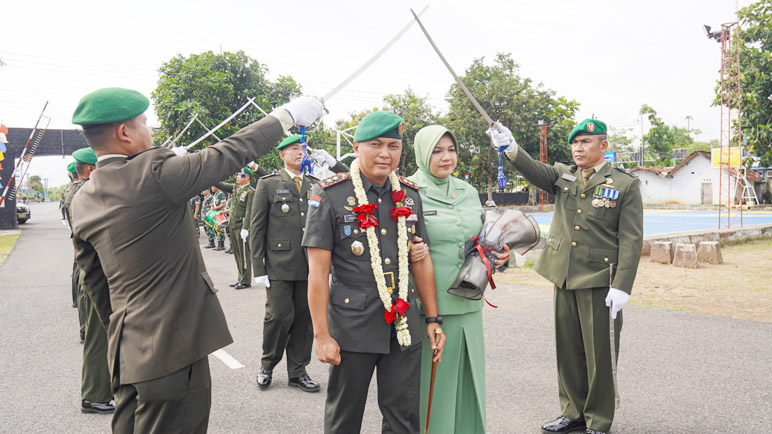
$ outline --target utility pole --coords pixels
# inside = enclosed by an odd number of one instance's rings
[[[538,123],[540,130],[539,145],[540,143],[540,150],[539,154],[541,163],[548,164],[547,137],[547,125],[545,121],[539,119]],[[540,207],[548,203],[548,195],[544,190],[540,189],[539,192],[539,205]],[[531,188],[534,188],[533,183]]]
[[[686,119],[687,123],[687,133],[691,132],[690,131],[690,120],[694,119],[693,118],[691,115],[687,115],[685,119]]]
[[[639,113],[640,117],[641,127],[641,140],[640,149],[639,162],[639,166],[644,166],[644,149],[645,151],[644,142],[644,127],[643,116],[643,112],[642,109]]]

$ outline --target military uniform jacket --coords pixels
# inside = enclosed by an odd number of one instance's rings
[[[217,183],[216,187],[232,194],[232,198],[228,222],[230,230],[239,230],[243,228],[248,228],[249,222],[249,216],[251,209],[255,188],[248,184],[241,186],[237,184],[225,183]]]
[[[70,217],[70,209],[73,197],[76,192],[80,187],[84,181],[77,181],[70,185],[64,197],[63,206],[65,208],[68,225],[72,228],[72,225]]]
[[[349,174],[339,174],[319,182],[312,190],[303,246],[330,250],[333,271],[328,310],[329,332],[344,351],[387,354],[390,350],[390,341],[394,333],[394,324],[387,324],[384,319],[384,306],[379,296],[373,272],[366,233],[357,226],[357,214],[351,210],[357,205],[352,181]],[[376,233],[379,240],[381,259],[387,287],[393,288],[392,300],[397,300],[399,274],[397,236],[397,222],[390,217],[390,210],[395,207],[391,195],[392,191],[389,180],[379,194],[368,179],[362,176],[364,189],[370,202],[378,205],[375,215],[379,223]],[[406,204],[413,212],[406,220],[409,241],[415,235],[429,242],[424,223],[422,205],[417,185],[405,178],[400,178],[407,195]],[[420,320],[416,291],[411,285],[408,291],[408,308],[406,315],[413,345],[421,342],[426,327]]]
[[[301,244],[305,228],[308,209],[308,200],[311,188],[319,180],[307,174],[302,177],[300,194],[293,180],[286,171],[283,169],[276,173],[260,178],[254,200],[252,202],[249,242],[252,253],[253,268],[255,276],[268,276],[270,280],[301,281],[307,280],[308,271],[307,256]]]
[[[108,364],[114,379],[119,368],[120,384],[136,383],[165,376],[185,367],[232,342],[223,312],[202,258],[188,201],[195,194],[223,179],[271,148],[281,137],[283,132],[279,121],[269,116],[219,143],[196,153],[178,156],[166,148],[156,148],[128,157],[113,157],[99,161],[89,181],[78,191],[72,202],[72,219],[77,262],[85,273],[84,283],[108,335]]]
[[[639,179],[606,164],[589,179],[587,186],[583,185],[581,169],[576,166],[557,163],[553,167],[536,161],[520,148],[515,158],[514,165],[532,184],[555,195],[555,208],[546,246],[534,267],[537,272],[559,287],[565,286],[568,290],[609,286],[609,264],[615,264],[615,274],[611,286],[630,294],[640,258],[643,239],[643,215]],[[592,201],[598,193],[615,197],[614,206],[593,206]]]

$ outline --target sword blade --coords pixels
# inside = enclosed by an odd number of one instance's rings
[[[350,76],[322,97],[322,101],[325,102],[330,99],[343,88],[360,75],[379,58],[405,34],[413,24],[413,20],[411,20],[400,32],[379,51]],[[423,14],[429,6],[427,4],[419,13],[419,15]]]
[[[453,77],[457,84],[472,103],[476,109],[491,126],[494,122],[492,119],[482,107],[461,80],[447,61],[433,40],[415,12],[411,8],[415,21],[417,21],[422,31],[442,61]]]

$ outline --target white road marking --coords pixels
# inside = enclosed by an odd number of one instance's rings
[[[223,362],[227,366],[232,369],[238,369],[246,367],[238,361],[222,349],[220,349],[211,354]]]

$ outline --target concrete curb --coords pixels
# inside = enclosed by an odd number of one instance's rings
[[[711,241],[719,242],[721,246],[762,239],[772,239],[772,223],[751,225],[734,228],[690,231],[660,234],[645,236],[642,251],[642,256],[650,256],[652,245],[656,242],[671,242],[674,244],[693,244],[698,245],[700,242]]]

